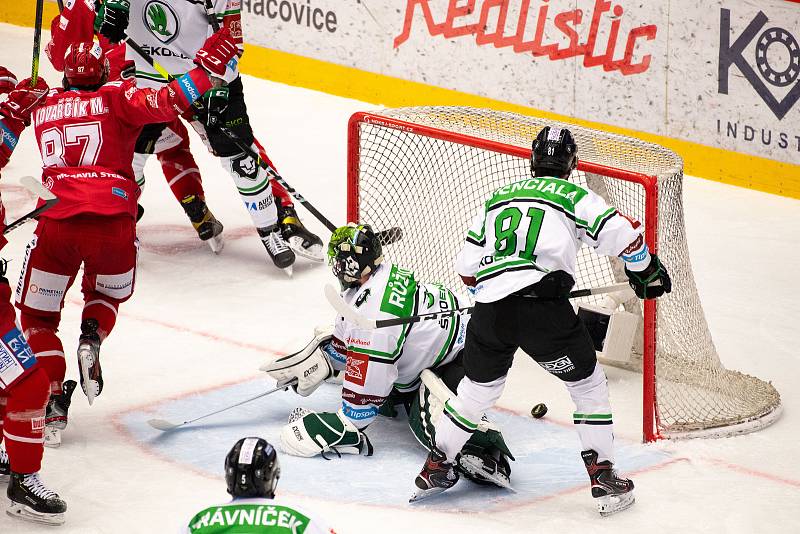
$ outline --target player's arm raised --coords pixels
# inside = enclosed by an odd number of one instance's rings
[[[121,102],[128,121],[134,124],[145,124],[171,121],[186,110],[214,85],[212,78],[218,78],[224,75],[227,63],[236,56],[237,49],[227,29],[222,29],[207,39],[202,48],[198,51],[194,61],[198,67],[177,78],[161,89],[138,89],[130,81],[127,90],[122,92]]]
[[[656,254],[650,252],[643,236],[644,227],[639,221],[618,212],[614,207],[608,206],[602,198],[590,190],[586,190],[588,194],[576,202],[575,208],[580,240],[594,247],[600,253],[611,256],[619,256],[625,263],[625,272],[629,279],[629,283],[638,297],[644,299],[655,298],[671,291],[671,280],[667,271]]]

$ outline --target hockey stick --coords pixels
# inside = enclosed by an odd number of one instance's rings
[[[38,76],[40,57],[40,49],[42,28],[43,8],[44,0],[37,0],[36,7],[35,22],[34,31],[33,52],[31,82],[31,87],[35,87],[38,80]]]
[[[151,419],[147,421],[150,426],[161,431],[170,431],[183,426],[220,413],[231,409],[252,401],[266,396],[281,390],[285,390],[297,383],[296,378],[285,385],[279,386],[253,397],[247,399],[213,412],[179,423],[172,423],[164,419]]]
[[[54,206],[59,200],[53,193],[45,188],[42,183],[31,176],[25,176],[20,179],[21,185],[45,201],[45,204],[25,214],[7,225],[3,231],[3,235],[7,234]]]
[[[324,290],[326,298],[339,315],[344,317],[346,321],[357,324],[360,328],[373,329],[402,325],[429,320],[436,320],[440,318],[457,314],[472,314],[473,306],[448,310],[392,319],[370,319],[360,314],[346,303],[337,289],[328,283]],[[619,292],[631,289],[626,282],[603,287],[576,290],[569,293],[568,298],[578,298],[592,295]]]
[[[228,128],[220,126],[220,131],[230,139],[241,150],[251,158],[288,192],[296,200],[321,222],[329,231],[333,232],[338,228],[303,196],[298,192],[271,166],[261,158],[260,154],[251,147],[245,144],[241,138]],[[170,81],[174,80],[173,76],[156,61],[152,57],[147,51],[129,37],[125,36],[124,41],[164,78]],[[398,227],[393,227],[376,233],[383,245],[395,243],[403,238],[403,231]],[[193,107],[200,113],[205,113],[205,106],[198,100],[193,103]]]

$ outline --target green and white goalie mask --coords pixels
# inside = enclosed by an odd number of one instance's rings
[[[383,260],[381,243],[375,233],[369,225],[361,225],[354,223],[350,223],[346,226],[340,227],[333,233],[328,248],[328,256],[332,271],[339,281],[343,290],[359,286],[362,277],[372,272]]]

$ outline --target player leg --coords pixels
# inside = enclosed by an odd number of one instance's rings
[[[135,221],[124,215],[111,217],[86,215],[75,223],[74,231],[82,236],[79,246],[84,264],[84,273],[82,283],[84,302],[77,355],[81,374],[81,386],[91,405],[103,389],[103,378],[100,363],[100,346],[115,326],[119,305],[131,297],[134,289],[138,244],[135,233]]]
[[[50,390],[50,400],[47,407],[46,434],[48,445],[57,446],[60,442],[60,432],[67,425],[67,410],[69,406],[69,393],[64,392],[71,389],[71,385],[64,382],[66,367],[62,343],[56,333],[59,327],[64,296],[72,284],[80,266],[80,259],[76,252],[63,238],[62,220],[40,219],[34,236],[28,245],[15,297],[16,306],[20,309],[20,323],[26,338],[43,370],[49,378]]]
[[[244,204],[273,263],[280,269],[289,269],[295,261],[295,255],[285,240],[278,224],[278,214],[268,173],[230,139],[218,129],[206,129],[202,123],[195,120],[192,125],[213,153],[219,157],[223,167],[231,176],[238,190]],[[257,151],[244,100],[241,78],[238,78],[228,85],[229,95],[228,105],[224,115],[225,124],[247,145]]]
[[[296,211],[291,197],[284,187],[277,181],[273,179],[271,181],[273,194],[276,201],[279,223],[284,237],[294,252],[299,255],[317,261],[324,261],[323,243],[319,236],[309,231],[301,221]],[[273,163],[268,157],[264,148],[255,138],[254,143],[262,159],[269,164],[272,168],[276,168]]]
[[[408,410],[410,427],[414,435],[423,446],[430,451],[435,440],[435,425],[443,414],[444,404],[456,395],[453,392],[465,375],[462,358],[463,351],[452,362],[423,374],[423,382],[414,394]],[[500,431],[484,414],[478,424],[477,429],[462,448],[457,457],[457,466],[460,472],[472,481],[482,485],[494,485],[510,488],[510,466],[509,459],[513,460],[513,456],[509,450]]]
[[[416,500],[446,490],[458,481],[458,473],[454,468],[457,456],[476,431],[484,413],[493,406],[502,393],[507,373],[518,345],[514,343],[514,334],[510,327],[516,323],[515,310],[507,298],[495,303],[476,303],[467,330],[463,361],[465,376],[458,384],[456,395],[443,404],[444,417],[440,417],[434,427],[435,448],[430,453],[425,465],[415,481],[418,490],[411,500]]]
[[[592,494],[602,515],[608,515],[625,509],[634,503],[633,481],[618,476],[613,466],[613,422],[606,376],[598,362],[591,337],[567,300],[539,301],[528,299],[531,316],[539,318],[534,327],[525,331],[522,347],[540,366],[565,383],[576,408],[573,418],[582,446],[581,454],[590,478]]]
[[[223,225],[216,218],[207,206],[198,166],[190,150],[190,143],[186,127],[180,119],[176,119],[164,128],[155,146],[155,150],[165,176],[173,194],[180,203],[202,241],[208,241],[210,247],[216,253],[220,252],[224,244],[222,238]]]

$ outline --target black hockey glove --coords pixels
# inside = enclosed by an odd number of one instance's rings
[[[130,0],[105,0],[97,10],[94,26],[96,32],[106,37],[113,43],[119,43],[126,37],[125,33],[129,24]],[[151,31],[160,33],[167,32],[166,23],[166,15],[163,14],[163,9],[155,2],[150,10],[156,9],[153,13],[148,12],[149,21]],[[159,9],[161,17],[159,18]]]
[[[203,100],[206,110],[205,117],[202,118],[207,129],[215,129],[223,126],[226,112],[228,108],[229,96],[229,92],[228,87],[223,87],[210,88],[203,96]]]
[[[638,298],[643,299],[657,298],[665,293],[671,292],[671,280],[666,269],[655,254],[651,254],[651,261],[647,268],[640,272],[629,271],[626,266],[625,272],[629,279],[629,284],[636,294]]]

